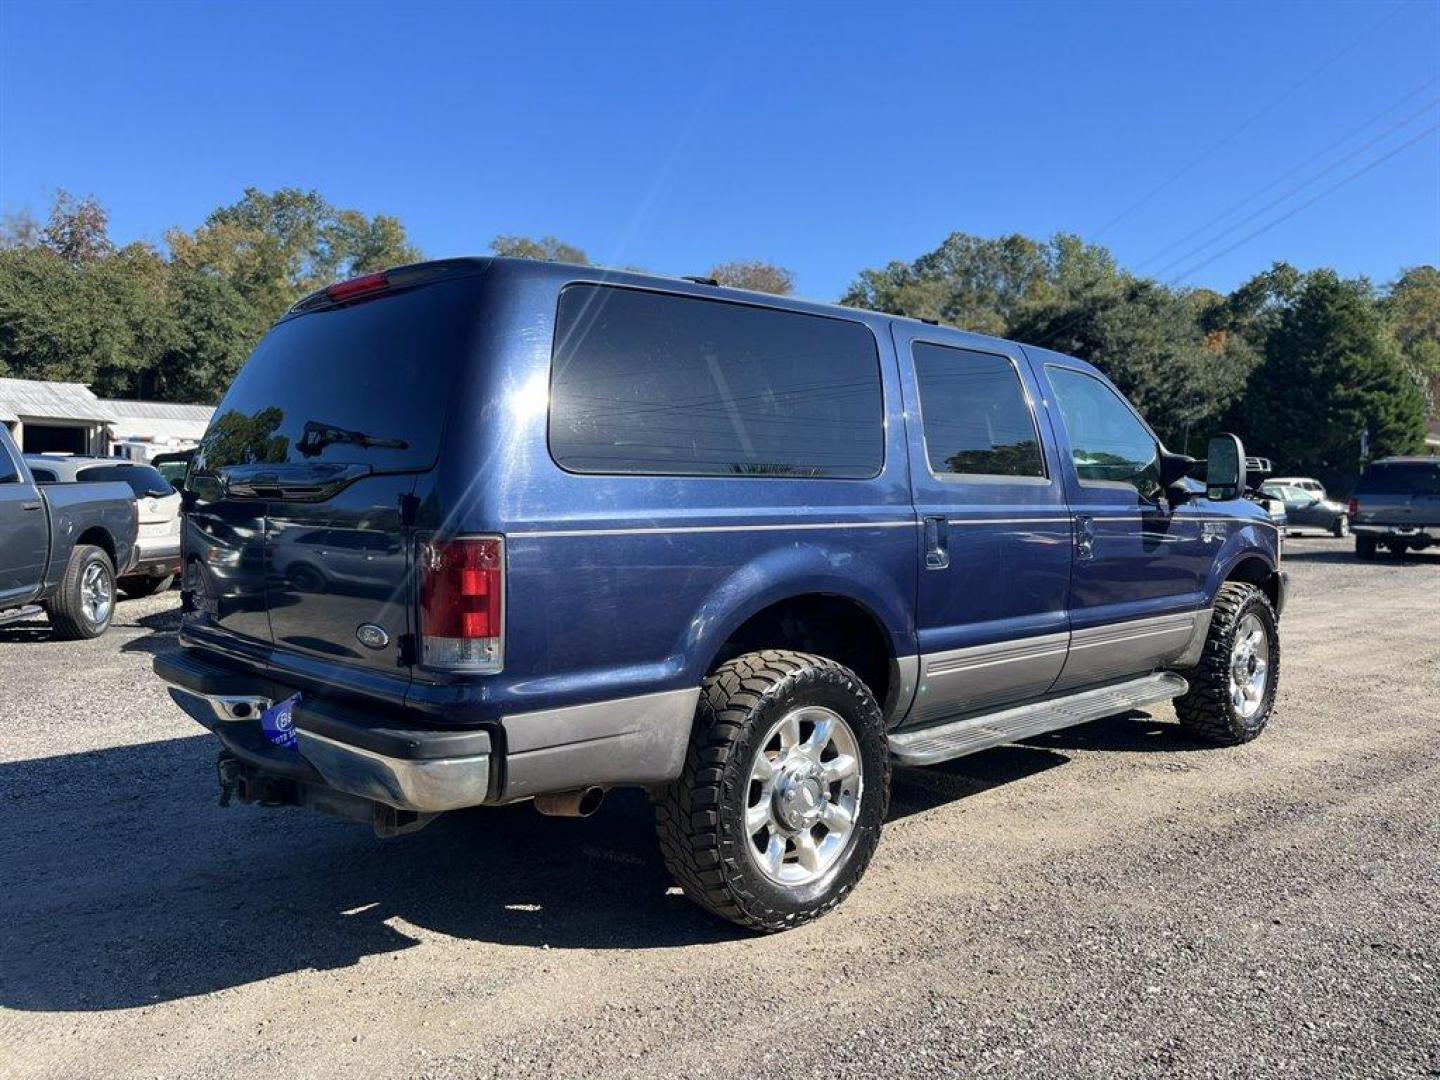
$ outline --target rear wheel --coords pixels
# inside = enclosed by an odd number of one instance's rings
[[[113,565],[105,550],[91,545],[77,545],[74,549],[59,587],[45,607],[55,636],[64,640],[77,640],[97,637],[107,629],[113,616],[115,601],[115,579]]]
[[[1336,520],[1332,528],[1332,534],[1338,538],[1344,538],[1350,535],[1349,519],[1348,515],[1342,514]]]
[[[690,898],[713,913],[748,928],[775,932],[808,921],[833,909],[857,884],[875,849],[889,801],[890,760],[881,713],[868,689],[854,673],[834,661],[804,653],[769,650],[743,656],[719,667],[704,684],[684,771],[663,793],[656,806],[657,830],[666,865]]]
[[[174,580],[175,574],[158,577],[150,576],[121,578],[118,584],[121,593],[128,598],[135,599],[146,597],[169,589]]]
[[[1377,551],[1377,543],[1372,536],[1355,535],[1355,553],[1359,559],[1374,559]]]
[[[1254,739],[1265,727],[1272,712],[1278,683],[1280,654],[1277,617],[1267,596],[1255,586],[1245,582],[1226,582],[1218,593],[1200,663],[1185,674],[1190,684],[1190,692],[1174,701],[1181,726],[1190,733],[1222,745],[1234,745]]]

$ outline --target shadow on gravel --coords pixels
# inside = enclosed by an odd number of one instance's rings
[[[450,814],[412,836],[381,842],[363,826],[300,809],[218,808],[210,736],[198,736],[0,765],[0,865],[6,868],[0,908],[0,1008],[77,1011],[135,1007],[223,990],[299,970],[341,968],[419,945],[415,931],[501,944],[593,949],[661,948],[732,941],[744,933],[705,915],[670,885],[654,843],[649,807],[638,792],[615,792],[595,816],[577,822],[544,818],[527,805]],[[1060,766],[1069,759],[1056,748],[1163,749],[1173,738],[1149,731],[1156,722],[1134,714],[1055,736],[926,769],[896,769],[892,818],[901,818]],[[170,613],[147,617],[160,637]]]
[[[449,814],[417,834],[381,842],[366,827],[302,809],[219,808],[215,803],[214,742],[203,736],[0,765],[0,864],[6,868],[0,907],[0,1007],[30,1010],[91,1010],[132,1007],[203,994],[299,970],[340,968],[419,944],[405,924],[457,938],[553,948],[636,949],[731,941],[743,933],[706,915],[671,888],[654,842],[649,807],[638,793],[618,792],[589,820],[545,819],[527,805]]]
[[[120,651],[126,653],[146,653],[152,655],[171,650],[176,648],[175,637],[181,622],[181,612],[178,606],[174,608],[141,617],[132,624],[149,630],[148,634],[125,641],[120,647]]]

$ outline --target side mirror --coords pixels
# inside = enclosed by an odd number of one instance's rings
[[[1246,460],[1242,443],[1237,436],[1228,433],[1213,437],[1209,442],[1206,463],[1206,477],[1207,497],[1216,501],[1232,500],[1242,496],[1246,488]]]
[[[1161,448],[1158,462],[1161,488],[1173,503],[1185,502],[1192,497],[1193,492],[1184,485],[1183,481],[1191,475],[1197,464],[1196,460],[1186,455],[1173,453]]]

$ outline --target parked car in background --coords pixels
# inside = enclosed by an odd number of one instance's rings
[[[1322,500],[1328,499],[1328,494],[1322,483],[1316,479],[1308,477],[1276,477],[1272,476],[1266,478],[1266,483],[1298,488],[1316,496]]]
[[[125,459],[39,454],[25,457],[37,484],[108,481],[122,482],[130,488],[137,503],[139,525],[134,566],[117,581],[121,592],[134,599],[168,589],[180,567],[180,495],[155,467]]]
[[[149,462],[178,490],[183,484],[184,478],[194,454],[193,448],[185,450],[156,454]]]
[[[1102,373],[1074,357],[905,318],[639,274],[499,258],[424,263],[332,286],[300,301],[263,339],[223,399],[186,478],[181,647],[153,661],[180,707],[219,737],[221,792],[248,804],[316,806],[369,822],[383,836],[414,830],[447,809],[532,800],[541,813],[586,816],[613,786],[649,790],[665,862],[688,896],[712,912],[754,929],[783,930],[834,909],[864,874],[886,818],[892,763],[930,764],[1172,698],[1184,730],[1220,745],[1243,744],[1264,730],[1276,695],[1285,586],[1276,527],[1248,493],[1243,449],[1234,435],[1212,439],[1202,485],[1194,459],[1171,453]]]
[[[1420,550],[1440,542],[1440,457],[1395,457],[1379,460],[1367,466],[1360,478],[1349,507],[1357,557],[1373,558],[1379,545],[1398,555],[1408,550]]]
[[[67,639],[93,638],[104,632],[113,618],[117,574],[130,573],[137,555],[138,507],[130,486],[113,481],[38,485],[6,428],[0,424],[0,625],[46,613],[56,636]]]
[[[1341,539],[1350,534],[1350,515],[1346,505],[1316,494],[1314,490],[1278,481],[1267,481],[1258,488],[1262,495],[1282,501],[1284,508],[1285,527],[1290,530],[1302,528],[1324,530]]]

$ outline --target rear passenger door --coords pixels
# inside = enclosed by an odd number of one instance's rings
[[[1037,386],[1021,351],[1005,343],[939,330],[926,333],[898,323],[894,328],[905,396],[914,503],[922,523],[916,630],[921,654],[919,689],[908,722],[921,724],[1043,694],[1060,673],[1068,643],[1067,597],[1071,562],[1070,523],[1056,456],[1039,427]]]

